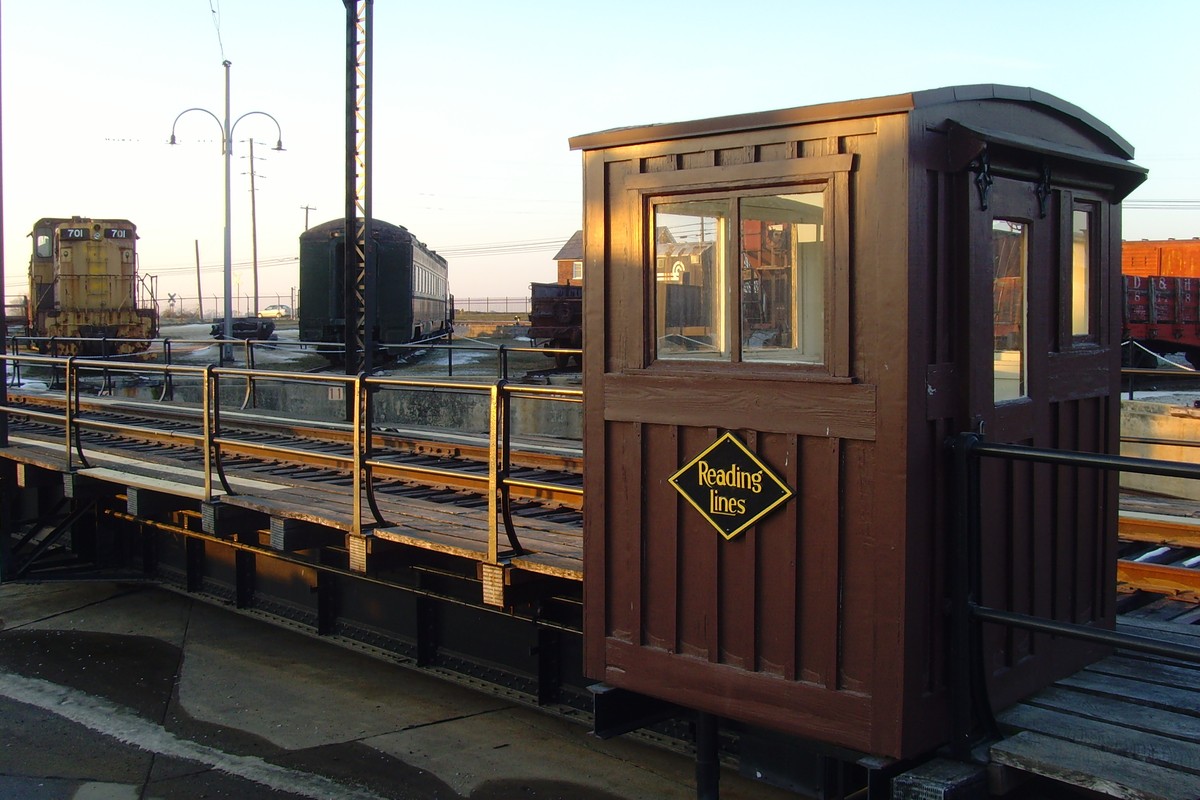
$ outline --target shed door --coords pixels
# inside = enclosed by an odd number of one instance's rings
[[[972,186],[968,236],[967,401],[970,427],[984,434],[986,441],[1108,453],[1115,446],[1116,368],[1104,276],[1111,270],[1097,254],[1101,223],[1108,224],[1104,203],[1058,188],[1040,201],[1036,183],[996,177],[983,210]],[[985,459],[982,467],[982,604],[1042,617],[1093,624],[1111,615],[1111,587],[1106,578],[1109,533],[1115,520],[1115,487],[1102,472]],[[984,629],[984,648],[991,699],[1001,708],[1045,683],[1045,675],[1087,662],[1091,650],[1076,643],[989,625]]]
[[[980,209],[978,194],[973,192],[969,239],[970,287],[968,394],[972,427],[992,441],[1031,444],[1039,440],[1038,428],[1046,398],[1047,360],[1051,347],[1051,323],[1054,318],[1055,250],[1051,216],[1041,218],[1033,185],[997,177],[988,197],[988,209]]]

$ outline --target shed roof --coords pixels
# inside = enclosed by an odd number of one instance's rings
[[[583,259],[583,229],[576,231],[553,258],[556,262],[566,260],[577,261]]]
[[[1133,158],[1133,147],[1107,125],[1079,107],[1036,89],[995,84],[978,84],[917,91],[911,93],[687,121],[618,128],[573,137],[568,141],[572,149],[590,150],[660,141],[790,125],[912,112],[917,109],[950,103],[986,100],[1006,100],[1040,105],[1081,122],[1108,140],[1122,157]]]

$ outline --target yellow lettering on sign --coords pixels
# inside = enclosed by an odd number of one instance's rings
[[[745,501],[739,498],[735,498],[721,495],[715,490],[710,490],[710,496],[709,509],[710,513],[729,516],[739,516],[746,513]]]
[[[724,470],[712,467],[706,462],[702,460],[697,464],[697,473],[700,484],[707,487],[720,486],[752,491],[757,494],[762,491],[763,470],[752,473],[747,472],[741,469],[735,464]]]

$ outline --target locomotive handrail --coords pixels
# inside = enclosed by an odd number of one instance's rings
[[[948,582],[951,592],[949,652],[953,721],[952,746],[957,756],[966,758],[973,743],[974,721],[978,721],[992,735],[996,730],[985,682],[981,627],[986,622],[1200,663],[1200,648],[985,606],[981,602],[982,589],[981,458],[989,458],[1200,480],[1200,464],[1031,447],[1022,445],[987,442],[981,434],[968,432],[959,434],[946,442],[953,455],[955,481],[953,527]]]

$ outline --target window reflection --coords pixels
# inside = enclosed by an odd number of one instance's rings
[[[824,355],[824,291],[825,277],[823,253],[824,219],[824,193],[806,193],[744,198],[740,200],[741,239],[740,244],[741,330],[742,358],[746,360],[822,363]]]
[[[994,354],[994,401],[998,403],[1026,396],[1026,324],[1027,302],[1026,288],[1027,264],[1027,226],[1021,222],[995,219],[992,228]]]
[[[695,200],[657,205],[654,216],[655,244],[657,357],[662,358],[703,358],[727,360],[730,355],[724,307],[725,262],[723,242],[727,234],[728,201]]]
[[[825,186],[814,191],[767,195],[731,195],[657,204],[654,209],[655,312],[658,358],[821,364],[825,359],[826,275],[824,252],[825,218]]]
[[[1071,303],[1072,315],[1072,337],[1088,337],[1091,333],[1090,306],[1090,243],[1091,215],[1090,211],[1075,209],[1073,214]]]

